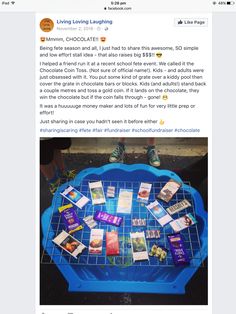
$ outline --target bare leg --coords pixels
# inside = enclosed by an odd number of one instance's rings
[[[125,138],[119,138],[118,142],[124,144],[125,144]]]
[[[54,158],[53,160],[56,166],[57,166],[61,173],[63,173],[65,170],[65,164],[63,159],[62,154],[60,150],[54,150]]]
[[[147,145],[150,146],[155,146],[156,142],[156,139],[154,138],[147,138]]]
[[[40,165],[40,170],[46,179],[49,181],[53,179],[55,175],[55,167],[53,162],[50,163],[46,165]]]

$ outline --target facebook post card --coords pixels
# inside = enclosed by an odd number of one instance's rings
[[[132,137],[141,136],[194,136],[208,136],[211,126],[211,19],[209,15],[159,14],[94,15],[74,14],[50,14],[50,17],[41,14],[37,16],[36,29],[36,96],[38,123],[40,136],[63,136],[67,135],[78,136],[114,136],[119,135]]]
[[[224,182],[234,191],[234,173],[235,75],[235,57],[236,1],[190,0],[53,0],[0,1],[0,70],[1,138],[1,191],[14,190],[11,196],[1,197],[3,217],[0,230],[7,246],[14,243],[14,255],[3,254],[0,260],[1,280],[4,291],[0,304],[0,313],[73,314],[141,314],[210,314],[233,313],[234,305],[233,269],[228,261],[233,261],[234,211],[229,211],[232,207],[232,197],[224,197],[222,191]],[[223,208],[231,219],[223,219]]]
[[[208,201],[211,192],[208,188],[209,171],[208,160],[211,156],[211,113],[212,107],[211,48],[211,14],[141,12],[113,12],[107,7],[103,12],[36,13],[35,45],[36,75],[36,118],[38,145],[40,220],[38,224],[40,236],[39,291],[39,306],[46,312],[53,303],[59,311],[62,305],[73,311],[79,305],[88,310],[93,306],[106,306],[97,309],[103,311],[108,306],[112,313],[120,310],[122,306],[130,306],[130,311],[138,311],[137,306],[150,306],[150,310],[156,311],[156,305],[171,313],[171,306],[181,309],[209,310],[209,287],[208,280],[211,267],[208,263]]]

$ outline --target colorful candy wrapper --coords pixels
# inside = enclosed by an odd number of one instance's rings
[[[118,200],[117,213],[128,214],[132,213],[131,212],[132,206],[133,190],[131,189],[120,189]]]
[[[108,198],[114,198],[115,196],[115,187],[113,186],[108,186],[107,190],[107,194],[106,194]]]
[[[95,220],[94,220],[92,215],[86,217],[84,217],[83,220],[90,229],[92,229],[97,226],[97,224]]]
[[[102,183],[101,181],[96,181],[98,182],[89,182],[89,187],[93,205],[104,204],[106,201],[104,194]]]
[[[77,215],[74,207],[72,204],[68,204],[58,208],[58,210],[60,213],[62,217],[64,223],[69,234],[70,234],[82,229],[83,228]]]
[[[76,189],[74,187],[70,186],[63,191],[64,192],[59,193],[73,204],[80,208],[81,210],[89,201],[89,199]]]
[[[186,199],[182,200],[182,201],[175,204],[166,209],[169,214],[172,215],[179,212],[184,209],[185,209],[191,206],[190,202],[187,200]]]
[[[77,258],[78,255],[81,254],[84,249],[86,249],[86,246],[75,238],[63,230],[59,235],[52,240],[52,241],[64,250],[75,258]]]
[[[173,234],[167,235],[167,238],[170,246],[170,250],[172,255],[173,261],[176,266],[189,264],[189,258],[188,256],[185,248],[183,239],[180,233],[175,233],[177,234]]]
[[[173,219],[166,211],[160,203],[156,200],[148,205],[146,207],[152,215],[158,222],[162,227],[169,223],[169,222],[173,220]]]
[[[137,219],[139,218],[135,218],[133,219],[132,220],[132,226],[146,226],[146,219],[140,219],[142,218]]]
[[[95,216],[94,214],[94,219],[97,221],[105,222],[105,223],[119,227],[121,224],[123,220],[123,218],[118,216],[115,216],[105,212],[101,211],[96,211]]]
[[[146,230],[146,239],[156,239],[160,238],[160,230]]]
[[[193,216],[193,215],[189,213],[171,222],[170,221],[170,225],[176,233],[191,226],[197,223],[197,221]]]
[[[102,229],[92,229],[91,231],[89,245],[89,253],[92,254],[100,254],[102,253],[103,239],[104,230]]]
[[[140,201],[146,203],[148,202],[149,197],[151,190],[152,184],[146,183],[141,182],[140,187],[138,193],[138,198],[137,196],[138,201]]]
[[[131,232],[130,235],[131,239],[131,243],[133,259],[134,262],[138,261],[149,260],[149,259],[146,242],[144,232]]]
[[[164,261],[166,259],[168,251],[167,249],[161,246],[159,246],[155,244],[154,244],[151,249],[149,253],[149,256],[154,256],[158,258],[160,262]]]
[[[119,255],[120,251],[119,247],[119,243],[118,232],[116,231],[112,231],[110,232],[106,232],[106,255],[109,256]]]
[[[181,186],[182,185],[181,183],[176,181],[172,179],[170,179],[161,190],[157,197],[158,198],[166,202],[169,202]]]

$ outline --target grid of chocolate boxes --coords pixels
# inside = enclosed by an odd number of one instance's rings
[[[148,204],[149,197],[151,190],[152,184],[141,182],[139,189],[137,199],[145,204],[146,208],[162,227],[169,224],[175,233],[167,235],[169,248],[154,244],[148,253],[146,239],[156,239],[160,238],[160,230],[156,229],[139,232],[130,232],[130,240],[133,259],[133,262],[149,260],[150,256],[158,258],[160,262],[165,260],[169,249],[172,256],[174,265],[187,265],[190,261],[180,231],[193,225],[197,222],[191,213],[186,214],[177,219],[173,220],[172,215],[191,206],[190,202],[185,199],[171,206],[166,209],[159,203],[157,199],[163,200],[167,203],[170,201],[181,186],[181,184],[171,178],[164,186],[159,193],[155,201]],[[76,205],[80,210],[91,200],[76,189],[76,188],[69,186],[60,194],[65,198],[71,202],[58,208],[66,228],[66,231],[64,230],[52,240],[54,243],[71,255],[76,259],[87,247],[70,234],[82,229],[83,226],[76,212]],[[84,223],[91,229],[88,252],[90,254],[102,254],[104,230],[96,228],[99,221],[119,228],[122,224],[123,218],[118,214],[131,214],[133,198],[133,189],[120,189],[118,198],[116,216],[100,210],[96,211],[95,214],[83,218]],[[114,230],[106,232],[106,256],[118,256],[120,253],[118,228]],[[101,181],[88,183],[93,206],[106,203],[103,186]],[[115,186],[108,186],[106,192],[106,198],[115,198]],[[140,219],[134,218],[132,221],[132,226],[146,226],[146,219]]]

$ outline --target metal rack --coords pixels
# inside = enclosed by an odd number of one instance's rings
[[[56,207],[69,203],[58,194],[50,215],[50,221],[46,236],[45,247],[42,253],[41,260],[41,264],[52,264],[55,257],[59,258],[59,265],[68,264],[72,265],[107,266],[122,267],[155,267],[175,267],[169,251],[167,257],[162,263],[155,257],[150,257],[148,261],[137,262],[133,263],[130,240],[130,232],[141,231],[156,229],[160,230],[160,239],[146,240],[149,251],[154,243],[169,249],[167,241],[167,234],[173,233],[172,228],[168,225],[162,228],[146,208],[145,205],[137,200],[137,195],[139,188],[141,182],[117,181],[102,181],[105,195],[108,186],[115,186],[115,198],[106,198],[106,204],[93,206],[90,201],[83,209],[77,209],[77,213],[82,222],[83,218],[89,215],[94,215],[96,210],[106,211],[112,214],[116,214],[119,191],[122,188],[133,189],[133,202],[131,215],[121,215],[123,218],[123,223],[119,228],[99,222],[97,228],[104,229],[104,232],[113,230],[117,230],[119,235],[120,251],[120,255],[112,257],[106,255],[106,244],[104,235],[102,255],[93,255],[89,254],[87,249],[76,259],[71,256],[56,246],[52,241],[65,227],[60,215]],[[201,250],[201,243],[199,235],[198,224],[196,224],[180,232],[183,236],[187,252],[191,260],[190,267],[199,267],[199,261],[202,267],[204,266]],[[180,188],[169,203],[159,202],[166,208],[184,199],[188,200],[192,206],[173,215],[173,219],[177,219],[185,214],[190,213],[198,220],[202,218],[196,217],[195,210],[195,205],[190,190],[190,182],[184,182],[184,188]],[[84,228],[72,235],[88,247],[90,236],[90,230],[84,223]],[[83,179],[79,185],[73,184],[78,190],[91,200],[88,184],[92,180]],[[150,201],[154,201],[156,196],[166,182],[151,182],[152,186],[151,192],[149,198]],[[132,218],[146,218],[146,227],[141,227],[132,226]]]

